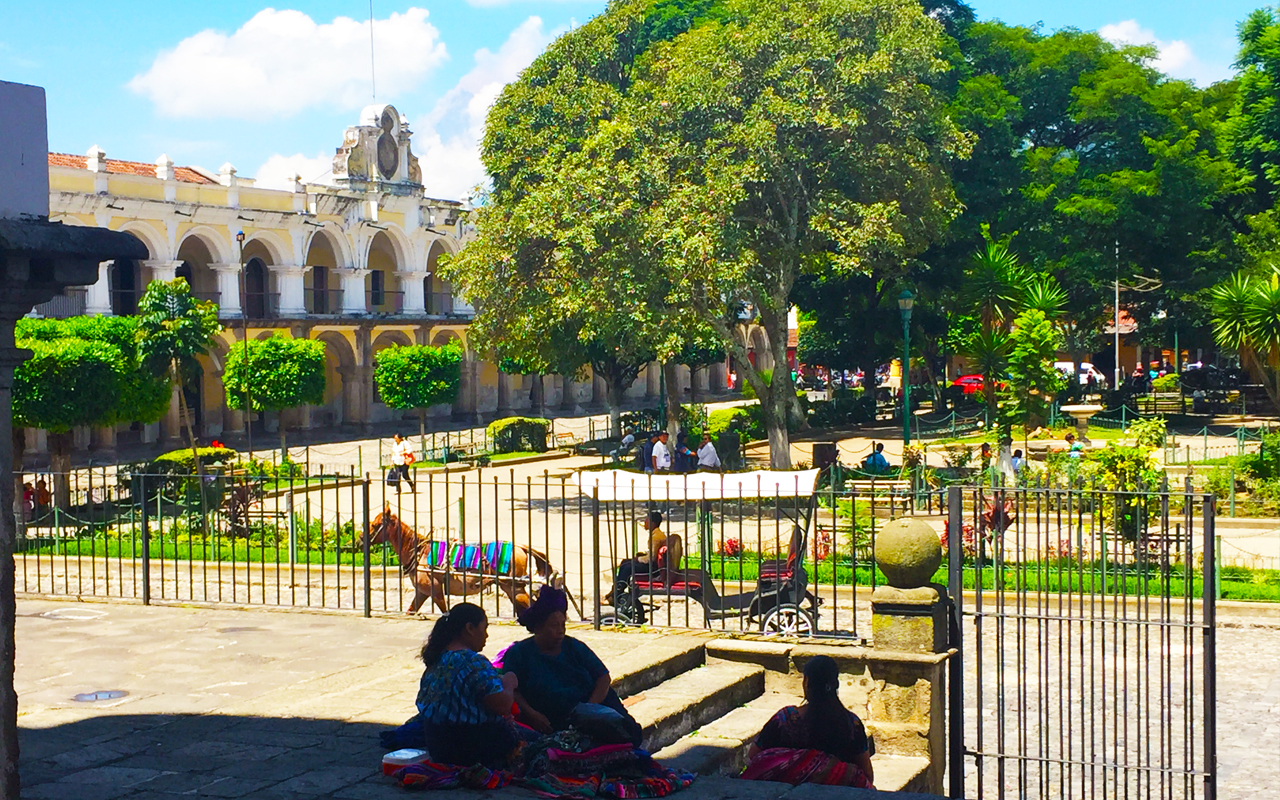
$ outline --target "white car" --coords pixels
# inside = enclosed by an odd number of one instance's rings
[[[1089,377],[1092,376],[1097,386],[1104,387],[1108,384],[1107,378],[1089,362],[1081,362],[1081,369],[1078,375],[1080,385],[1087,385]],[[1061,362],[1055,362],[1055,368],[1057,369],[1069,378],[1072,374],[1077,374],[1074,362],[1065,361]]]

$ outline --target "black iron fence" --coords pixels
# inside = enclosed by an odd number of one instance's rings
[[[1214,499],[1191,491],[1123,492],[1023,488],[1007,489],[950,488],[947,543],[955,654],[950,663],[950,797],[1005,798],[1120,797],[1211,798],[1215,797]]]

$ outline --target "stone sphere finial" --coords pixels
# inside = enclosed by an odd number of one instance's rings
[[[938,534],[923,520],[903,518],[888,523],[876,533],[876,562],[892,587],[904,589],[911,589],[928,585],[942,561],[942,551]]]

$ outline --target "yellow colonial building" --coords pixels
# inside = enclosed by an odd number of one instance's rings
[[[605,390],[600,380],[506,375],[467,345],[467,324],[474,310],[436,274],[439,257],[458,252],[472,235],[464,203],[426,197],[407,122],[391,105],[365,107],[356,125],[348,127],[333,160],[333,184],[294,184],[293,191],[259,188],[226,163],[217,172],[175,164],[163,154],[154,163],[114,160],[96,146],[83,156],[49,153],[51,220],[129,232],[147,246],[148,260],[101,263],[98,283],[36,308],[32,315],[131,314],[149,280],[185,277],[199,296],[218,302],[223,327],[197,384],[185,389],[200,436],[233,438],[244,432],[244,415],[226,407],[221,377],[223,360],[230,347],[244,337],[263,338],[279,334],[323,341],[328,365],[325,404],[298,410],[289,427],[367,431],[406,416],[380,403],[373,379],[374,353],[391,344],[441,344],[458,339],[466,351],[460,396],[454,406],[432,409],[432,416],[467,423],[521,412],[576,413],[602,405]],[[119,445],[175,440],[179,434],[176,396],[170,415],[157,425],[77,432],[77,447],[110,450]],[[726,386],[726,369],[719,365],[692,375],[682,369],[684,388],[715,392]],[[658,369],[650,368],[627,394],[634,403],[657,397]],[[44,450],[43,436],[32,431],[28,453]],[[280,421],[272,415],[258,423],[273,431]]]

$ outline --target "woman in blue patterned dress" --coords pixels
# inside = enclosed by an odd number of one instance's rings
[[[421,653],[425,668],[416,702],[423,719],[427,749],[434,762],[466,766],[480,764],[492,768],[503,768],[519,742],[511,715],[518,680],[513,673],[500,674],[486,657],[480,654],[487,640],[487,618],[482,608],[470,603],[459,603],[437,621]]]

